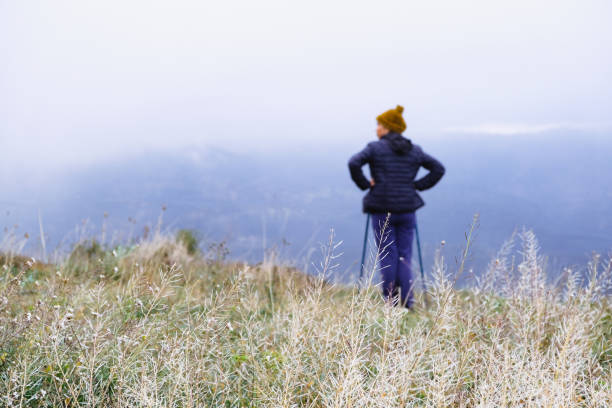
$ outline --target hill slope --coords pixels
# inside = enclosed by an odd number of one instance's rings
[[[590,266],[591,280],[581,287],[575,274],[568,270],[562,287],[546,285],[534,235],[527,231],[521,235],[521,258],[513,267],[511,247],[502,250],[479,284],[464,292],[453,289],[453,279],[463,270],[447,271],[442,253],[438,253],[428,298],[428,307],[409,312],[383,304],[376,287],[354,288],[328,284],[324,278],[335,269],[333,242],[322,257],[318,278],[275,263],[273,257],[255,265],[226,262],[223,246],[212,247],[205,253],[195,252],[187,235],[177,239],[157,235],[132,247],[103,248],[93,242],[82,242],[62,264],[43,264],[9,253],[1,257],[0,397],[7,406],[273,406],[337,407],[474,406],[607,406],[612,404],[610,367],[612,314],[604,293],[610,276],[610,261],[594,260]]]

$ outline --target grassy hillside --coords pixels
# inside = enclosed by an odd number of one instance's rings
[[[611,372],[612,316],[606,295],[611,263],[595,258],[588,268],[589,279],[581,285],[577,272],[566,270],[563,281],[554,287],[546,282],[534,235],[525,231],[517,258],[510,246],[504,247],[476,287],[461,292],[452,288],[457,270],[448,269],[439,251],[429,288],[428,305],[412,312],[384,305],[375,286],[360,291],[326,283],[325,276],[334,269],[333,242],[322,259],[319,277],[306,276],[271,259],[257,266],[226,262],[224,246],[214,246],[200,253],[188,233],[173,237],[157,235],[133,247],[103,248],[93,242],[82,242],[62,264],[45,264],[7,252],[0,259],[0,397],[2,406],[223,407],[277,407],[534,406],[612,406]]]

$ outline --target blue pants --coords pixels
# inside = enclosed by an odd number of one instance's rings
[[[385,223],[387,219],[387,213],[376,213],[371,215],[376,244],[379,249],[378,264],[382,274],[382,290],[384,298],[395,305],[398,293],[402,305],[409,308],[413,305],[414,281],[411,268],[411,259],[414,233],[416,220],[414,212],[390,214],[386,227]]]

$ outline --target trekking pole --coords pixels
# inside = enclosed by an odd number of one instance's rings
[[[416,215],[415,217],[415,230],[417,245],[418,254],[420,269],[421,276],[422,280],[423,296],[425,303],[426,308],[428,308],[428,305],[426,293],[426,287],[424,275],[424,271],[422,257],[421,247],[420,242],[420,238],[418,228],[418,224],[416,220]]]
[[[368,231],[370,219],[370,215],[371,214],[367,213],[365,230],[363,246],[362,253],[361,261],[360,276],[360,283],[363,277],[366,249],[367,247]]]

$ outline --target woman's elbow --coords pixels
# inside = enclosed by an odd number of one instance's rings
[[[445,167],[441,164],[439,164],[438,173],[440,178],[444,175],[446,170],[445,171]]]
[[[360,168],[361,170],[362,164],[357,156],[352,156],[348,162],[348,167],[351,172],[358,171],[359,171]]]

